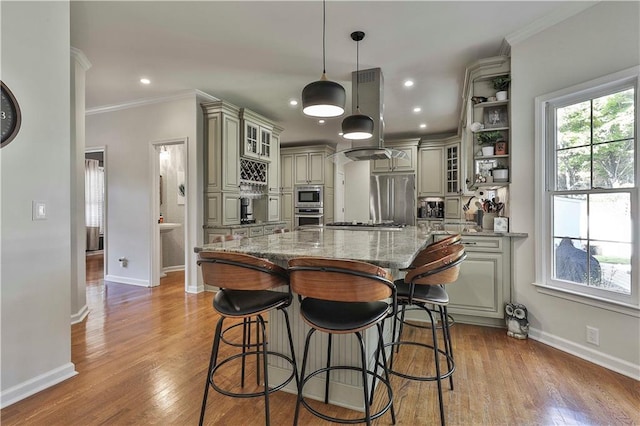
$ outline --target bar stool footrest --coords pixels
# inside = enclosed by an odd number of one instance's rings
[[[392,364],[388,368],[388,373],[396,376],[411,380],[420,381],[437,381],[439,377],[433,376],[415,376],[399,372],[393,369]],[[399,341],[385,344],[384,347],[391,347],[393,352],[394,347],[399,347],[403,345],[408,345],[419,346],[425,348],[430,349],[430,354],[432,357],[434,346],[423,343],[410,341]],[[443,350],[439,348],[438,351],[439,355],[443,356],[450,361],[451,368],[447,371],[441,373],[440,379],[443,380],[451,376],[455,370],[455,364],[454,359]]]

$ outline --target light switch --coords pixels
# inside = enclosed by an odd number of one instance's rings
[[[46,211],[46,203],[43,201],[32,201],[32,220],[44,220],[47,218]]]

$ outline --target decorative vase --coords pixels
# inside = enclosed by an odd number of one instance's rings
[[[492,169],[492,174],[494,182],[507,182],[509,178],[508,177],[508,169]]]
[[[484,213],[482,217],[482,226],[483,230],[493,230],[494,228],[494,218],[497,216],[496,213]]]
[[[507,100],[508,96],[508,91],[504,90],[506,91],[500,91],[496,92],[496,97],[497,101],[503,101]]]
[[[494,154],[494,146],[492,145],[490,146],[484,146],[480,149],[482,149],[482,155],[485,156],[493,156]]]

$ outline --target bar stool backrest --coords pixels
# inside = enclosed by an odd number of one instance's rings
[[[383,300],[395,295],[395,286],[392,281],[391,274],[385,269],[365,262],[309,257],[302,257],[289,260],[289,268],[291,287],[293,292],[301,296],[324,300],[346,302],[367,302]]]
[[[208,252],[204,251],[199,253],[198,265],[202,267],[203,280],[205,284],[231,290],[265,290],[287,285],[289,281],[287,270],[267,260],[242,253],[220,252]]]
[[[456,281],[459,274],[460,265],[466,257],[464,246],[461,244],[454,244],[433,252],[431,261],[415,268],[410,270],[404,278],[405,282],[420,285],[435,285],[448,284]]]
[[[414,268],[430,262],[434,260],[432,253],[449,246],[455,244],[460,244],[462,238],[461,234],[454,234],[443,239],[439,241],[433,243],[424,248],[416,257],[412,262],[411,267]]]
[[[244,237],[243,235],[235,234],[230,234],[226,235],[218,235],[214,237],[211,238],[210,243],[216,243],[226,241],[230,241],[243,239]]]

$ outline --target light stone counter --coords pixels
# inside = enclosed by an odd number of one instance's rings
[[[245,253],[268,259],[285,267],[289,259],[302,256],[309,256],[356,260],[370,263],[393,270],[408,267],[418,252],[430,242],[431,234],[425,233],[416,227],[407,227],[399,231],[377,231],[326,229],[303,229],[292,232],[262,236],[205,245],[201,247],[196,247],[194,251],[225,251]]]

